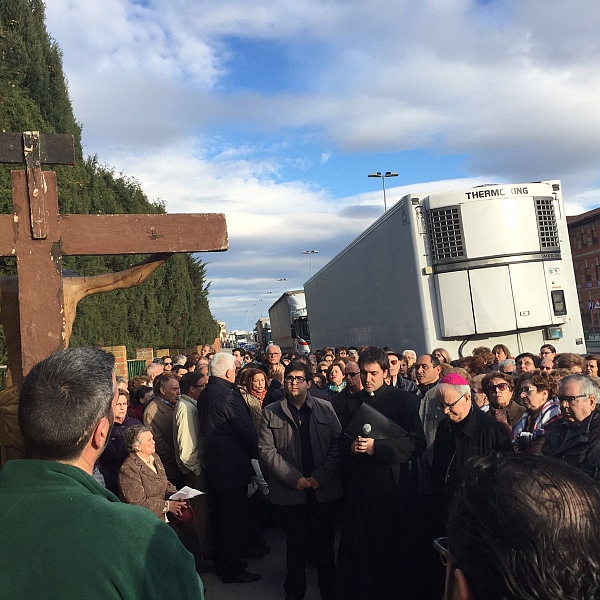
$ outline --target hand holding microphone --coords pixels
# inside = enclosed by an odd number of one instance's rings
[[[352,452],[356,454],[363,454],[374,455],[374,440],[368,436],[372,433],[372,427],[370,423],[365,423],[362,428],[362,437],[360,436],[356,438],[352,445]]]

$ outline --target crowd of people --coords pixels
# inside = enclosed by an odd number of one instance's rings
[[[322,598],[397,597],[399,588],[405,598],[440,598],[444,576],[431,542],[443,535],[449,510],[471,458],[492,453],[542,454],[566,461],[594,479],[600,460],[600,416],[595,409],[598,392],[597,370],[600,357],[557,353],[552,345],[544,345],[537,354],[522,353],[513,358],[507,346],[477,347],[470,356],[454,360],[443,347],[418,357],[414,351],[371,347],[325,348],[305,357],[270,345],[263,353],[234,348],[232,354],[216,353],[206,345],[198,355],[165,358],[149,366],[147,376],[129,381],[129,395],[141,402],[130,402],[128,423],[115,421],[115,431],[141,428],[131,417],[148,395],[144,383],[151,384],[154,393],[142,412],[142,435],[152,438],[156,450],[150,454],[160,472],[152,477],[160,482],[154,498],[126,492],[131,487],[139,491],[142,475],[152,476],[139,453],[122,466],[116,464],[110,442],[99,462],[108,487],[118,480],[121,499],[149,507],[170,523],[195,558],[198,572],[215,569],[225,582],[250,583],[261,577],[247,568],[249,560],[263,557],[269,552],[264,533],[265,523],[280,525],[286,533],[287,576],[284,585],[287,600],[303,599],[306,588],[305,566],[308,560],[315,563]],[[185,532],[174,507],[164,500],[170,492],[186,484],[206,493],[192,502],[197,539]],[[363,434],[353,420],[366,403],[405,432],[400,437]],[[336,523],[341,531],[336,562],[334,548]],[[133,448],[131,443],[121,450],[122,461]],[[123,433],[110,438],[121,441]]]
[[[454,359],[443,347],[419,356],[413,351],[370,346],[326,348],[304,356],[270,345],[262,352],[215,352],[209,345],[188,356],[164,357],[148,366],[146,374],[129,380],[115,378],[108,411],[93,404],[68,432],[83,455],[70,448],[67,434],[41,432],[41,424],[68,423],[74,399],[66,399],[60,377],[76,377],[67,360],[85,349],[72,349],[54,355],[33,369],[23,386],[19,419],[30,458],[62,463],[50,469],[35,464],[26,483],[31,487],[33,475],[58,487],[71,477],[96,499],[148,508],[135,515],[141,532],[152,530],[152,542],[159,553],[176,543],[189,558],[181,562],[177,576],[191,579],[177,585],[181,598],[203,597],[199,574],[214,570],[224,583],[250,584],[262,578],[250,565],[270,552],[265,528],[282,527],[286,537],[286,577],[282,583],[286,600],[301,600],[306,592],[306,565],[316,566],[320,596],[325,600],[364,598],[438,600],[443,597],[479,600],[500,598],[600,598],[597,570],[585,577],[580,575],[600,562],[600,474],[599,355],[558,354],[551,344],[513,358],[507,346],[476,347],[471,356]],[[20,473],[9,462],[0,480],[0,498],[12,508],[19,495],[6,496]],[[190,499],[171,498],[184,485],[203,493]],[[43,393],[59,406],[51,421],[41,399]],[[99,349],[87,349],[86,360],[110,362]],[[107,535],[114,535],[119,522],[132,513],[113,510],[117,522]],[[94,477],[85,481],[69,470],[73,465]],[[158,584],[150,579],[131,583],[132,588]],[[0,580],[17,589],[2,566]],[[71,480],[69,494],[83,494]]]

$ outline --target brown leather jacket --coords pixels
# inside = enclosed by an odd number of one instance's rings
[[[152,511],[156,516],[163,520],[163,509],[167,498],[178,490],[168,480],[161,460],[157,454],[153,454],[157,474],[133,451],[124,461],[119,471],[119,486],[121,499],[127,503],[145,507]]]

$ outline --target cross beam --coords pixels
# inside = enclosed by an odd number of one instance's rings
[[[53,352],[67,346],[70,329],[66,315],[62,267],[62,257],[69,255],[99,255],[203,252],[228,250],[228,240],[225,216],[221,214],[131,215],[59,215],[56,176],[53,171],[42,171],[41,164],[74,164],[73,136],[26,132],[22,133],[0,133],[0,162],[25,164],[25,171],[11,171],[13,215],[0,215],[0,255],[17,257],[19,334],[21,373],[13,373],[13,378],[18,381],[38,362]]]

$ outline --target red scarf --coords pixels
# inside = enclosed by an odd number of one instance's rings
[[[261,392],[256,392],[251,389],[249,391],[251,395],[258,399],[261,405],[262,406],[265,396],[266,396],[267,390],[265,389]]]

